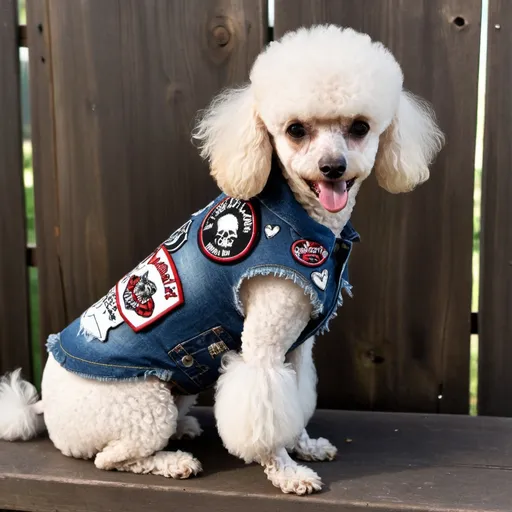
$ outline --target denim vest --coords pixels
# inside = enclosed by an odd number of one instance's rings
[[[178,394],[195,394],[212,386],[218,378],[222,357],[228,350],[240,351],[244,313],[239,294],[242,281],[258,275],[272,275],[291,280],[303,289],[313,305],[311,320],[290,350],[294,349],[311,336],[325,331],[338,306],[342,304],[342,289],[349,291],[347,264],[353,242],[360,238],[348,222],[338,240],[328,228],[314,221],[296,200],[281,173],[274,169],[263,193],[247,202],[221,195],[202,210],[196,213],[149,256],[103,297],[60,333],[49,337],[48,348],[58,363],[66,369],[87,378],[102,380],[128,380],[154,376],[170,383]]]

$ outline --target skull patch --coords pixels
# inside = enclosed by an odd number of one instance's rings
[[[255,210],[250,202],[228,197],[216,205],[207,213],[199,230],[199,245],[203,253],[211,260],[226,263],[236,261],[248,255],[256,240],[257,231]]]
[[[215,240],[218,246],[225,248],[231,248],[233,245],[238,235],[238,229],[239,225],[238,220],[236,216],[232,214],[227,214],[220,217],[217,222],[217,234]]]

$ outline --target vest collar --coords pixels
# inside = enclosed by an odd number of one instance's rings
[[[296,199],[284,177],[278,165],[273,165],[268,181],[264,189],[257,197],[266,207],[288,224],[303,238],[321,242],[328,246],[329,253],[332,250],[337,239],[330,229],[314,220]],[[360,239],[359,235],[355,230],[349,220],[341,232],[340,239],[352,242],[358,242]]]

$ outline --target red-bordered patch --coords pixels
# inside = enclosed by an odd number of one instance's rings
[[[234,262],[243,258],[249,254],[253,247],[257,236],[257,219],[253,205],[248,201],[227,197],[211,209],[205,216],[198,233],[199,246],[204,254],[213,261],[224,263]]]
[[[327,259],[329,255],[328,251],[318,242],[302,239],[293,242],[291,249],[292,254],[295,260],[304,265],[311,267],[316,267],[322,265]]]
[[[118,282],[116,286],[116,299],[118,311],[126,322],[136,332],[148,326],[184,302],[184,298],[180,279],[172,258],[164,246],[160,246],[157,250],[142,262],[131,272]]]

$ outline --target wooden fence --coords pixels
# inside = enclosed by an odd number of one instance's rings
[[[432,172],[432,179],[411,195],[392,196],[379,189],[372,178],[363,187],[353,220],[364,241],[356,248],[350,270],[356,298],[346,302],[330,333],[320,339],[315,352],[320,374],[319,399],[320,407],[455,413],[468,413],[471,316],[473,190],[481,0],[275,0],[275,29],[268,29],[266,1],[260,0],[81,0],[28,0],[27,38],[30,56],[31,106],[34,159],[41,337],[59,331],[187,218],[216,194],[215,186],[189,139],[194,117],[223,86],[245,82],[253,60],[268,40],[301,25],[329,22],[362,30],[389,46],[405,70],[406,87],[432,101],[448,141]],[[512,79],[512,7],[507,0],[490,0],[489,29],[489,72],[486,116],[480,326],[480,412],[492,415],[512,415],[511,345],[512,243],[510,194],[512,190],[510,129],[512,108],[508,93]],[[23,366],[30,370],[29,322],[21,158],[18,47],[15,0],[0,0],[0,370]]]

